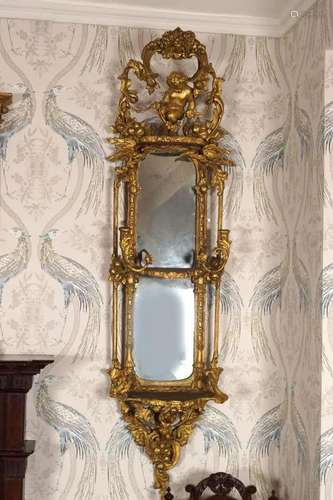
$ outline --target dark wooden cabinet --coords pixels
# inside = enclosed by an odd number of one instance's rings
[[[0,355],[0,500],[23,500],[23,484],[27,463],[27,458],[34,452],[34,441],[28,441],[24,439],[25,428],[26,394],[31,389],[34,375],[38,374],[44,367],[53,362],[53,358],[49,356],[42,356],[24,355],[20,356],[12,355]]]

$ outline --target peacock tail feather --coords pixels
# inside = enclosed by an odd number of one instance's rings
[[[230,354],[234,360],[239,346],[239,341],[241,333],[241,314],[243,303],[238,286],[235,280],[231,277],[229,273],[224,272],[222,279],[221,300],[221,307],[222,317],[226,319],[226,324],[222,334],[222,343],[220,351],[221,360],[223,360]]]
[[[256,37],[256,59],[257,69],[259,77],[260,83],[263,85],[267,79],[271,84],[275,83],[278,87],[279,85],[274,66],[268,46],[268,41],[267,37]]]
[[[219,454],[223,456],[227,461],[226,470],[231,474],[237,476],[239,471],[239,456],[241,445],[234,425],[230,419],[222,412],[213,406],[212,405],[208,405],[202,417],[197,424],[198,429],[202,432],[204,440],[204,451],[207,455],[212,447],[217,447]]]
[[[88,316],[87,323],[78,348],[74,361],[78,358],[83,359],[87,357],[93,358],[97,348],[100,331],[101,317],[101,307],[100,303],[93,302],[89,305],[88,312]]]
[[[333,99],[325,106],[321,114],[320,119],[318,131],[317,141],[317,145],[324,151],[332,152],[333,142]]]
[[[320,466],[319,470],[320,476],[321,481],[325,482],[329,473],[330,473],[333,466],[333,427],[322,434],[320,438],[320,443],[318,447],[320,455]]]
[[[265,177],[272,174],[276,168],[282,168],[284,165],[285,152],[286,146],[283,135],[283,127],[282,127],[270,133],[259,145],[252,163],[252,167],[254,171],[254,179],[253,192],[256,211],[260,220],[264,216],[271,220],[275,220],[271,201],[267,189],[265,181]]]
[[[317,169],[317,178],[321,194],[321,198],[330,206],[333,206],[333,202],[331,196],[324,173],[324,162],[322,156],[325,152],[331,153],[333,144],[333,101],[330,101],[324,108],[321,113],[319,122],[317,138],[317,159],[316,163]]]
[[[65,111],[58,106],[57,101],[56,88],[49,89],[47,98],[45,102],[45,121],[47,125],[51,127],[53,131],[64,139],[67,145],[69,166],[77,158],[81,158],[84,167],[88,167],[91,171],[90,180],[85,196],[78,214],[85,213],[92,208],[96,215],[101,203],[104,186],[104,161],[105,155],[101,139],[95,129],[88,123],[77,115]],[[78,175],[83,175],[81,171]]]
[[[105,449],[107,457],[108,482],[110,498],[112,500],[129,500],[129,496],[127,491],[126,484],[121,468],[121,463],[124,459],[128,460],[129,457],[134,445],[132,436],[130,434],[125,423],[120,421],[114,425]]]
[[[135,59],[136,53],[132,40],[131,33],[131,28],[125,27],[120,27],[118,31],[118,45],[119,63],[122,72],[130,59]]]
[[[291,123],[291,100],[289,100],[288,111],[287,117],[284,124],[279,128],[273,131],[260,142],[252,162],[252,166],[254,175],[253,193],[255,206],[259,220],[264,216],[276,222],[271,200],[265,182],[265,178],[270,175],[274,175],[277,169],[284,167],[285,157],[288,139]]]
[[[104,186],[104,161],[98,157],[93,165],[92,172],[87,190],[84,199],[80,208],[78,212],[77,216],[81,215],[82,213],[86,214],[91,208],[94,214],[97,214],[99,207],[101,203],[101,197],[103,192]]]
[[[297,443],[298,459],[298,464],[302,464],[304,467],[309,466],[309,462],[310,458],[309,453],[309,443],[305,426],[301,415],[296,405],[294,396],[291,400],[291,421]]]
[[[297,256],[296,251],[296,246],[293,255],[292,264],[292,268],[298,290],[299,296],[299,304],[300,310],[307,308],[311,301],[311,287],[309,273],[302,259]]]
[[[105,62],[108,46],[108,26],[98,25],[97,24],[95,36],[93,41],[86,61],[81,73],[82,74],[87,71],[90,72],[96,68],[97,72],[100,73],[102,72]]]
[[[310,161],[313,155],[314,145],[313,133],[311,124],[311,120],[307,112],[303,109],[299,107],[298,102],[298,95],[296,92],[295,117],[295,123],[296,131],[300,141],[301,153],[301,159],[304,160],[305,159]]]
[[[236,218],[239,212],[243,193],[245,162],[239,143],[231,133],[225,129],[222,129],[223,134],[220,145],[230,151],[230,158],[234,163],[235,165],[231,167],[223,167],[228,174],[230,178],[227,184],[228,188],[225,205],[225,210],[227,214],[233,214]]]
[[[318,289],[318,293],[320,304],[320,313],[322,317],[328,317],[331,303],[333,296],[333,262],[324,268],[321,273],[319,278]],[[322,366],[327,370],[329,374],[333,377],[333,369],[325,351],[325,346],[323,343],[321,357],[322,355]],[[321,343],[321,338],[319,340]]]
[[[330,307],[332,301],[333,295],[333,262],[324,268],[321,273],[319,283],[320,292],[321,306],[321,312],[323,316],[328,316]]]
[[[255,286],[253,294],[250,300],[251,314],[251,337],[254,351],[257,361],[261,355],[266,359],[273,361],[273,358],[265,330],[264,321],[264,317],[271,314],[274,305],[281,306],[281,275],[282,263],[265,273]]]
[[[231,35],[233,40],[233,46],[224,75],[224,79],[227,80],[234,78],[239,81],[243,72],[245,62],[246,54],[246,37],[237,35]]]
[[[248,444],[250,463],[249,472],[250,476],[250,480],[256,484],[258,490],[264,497],[268,497],[271,490],[271,485],[268,486],[264,478],[264,474],[262,466],[262,460],[270,456],[271,450],[274,445],[279,447],[280,443],[281,433],[286,421],[288,406],[288,401],[284,400],[283,402],[266,412],[256,423],[252,431]]]
[[[78,485],[75,496],[75,500],[93,500],[94,496],[97,473],[97,454],[99,447],[95,432],[93,427],[84,415],[68,405],[59,402],[51,398],[49,394],[48,387],[49,383],[56,378],[52,374],[41,380],[36,400],[36,410],[38,415],[49,425],[55,429],[59,436],[60,446],[60,450],[63,455],[70,448],[74,449],[76,457],[84,462],[83,470]]]

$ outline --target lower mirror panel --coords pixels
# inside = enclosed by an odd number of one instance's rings
[[[194,344],[194,296],[192,284],[189,280],[164,280],[152,278],[141,278],[136,291],[134,305],[133,354],[136,375],[142,379],[158,381],[166,381],[181,380],[191,376],[193,370]]]

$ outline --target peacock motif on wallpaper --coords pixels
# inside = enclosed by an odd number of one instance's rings
[[[281,402],[277,405],[263,414],[258,420],[252,430],[250,438],[248,442],[249,456],[249,467],[250,479],[255,481],[258,491],[263,497],[268,496],[271,490],[274,485],[270,484],[264,471],[263,461],[272,455],[273,449],[280,449],[283,431],[288,433],[288,428],[292,431],[296,444],[296,448],[297,464],[302,472],[302,480],[298,492],[302,498],[309,500],[309,494],[310,462],[309,441],[303,419],[297,407],[295,396],[295,384],[286,384],[285,389],[284,396]],[[288,439],[291,440],[290,433]]]
[[[241,328],[241,319],[243,304],[242,298],[241,298],[239,286],[229,273],[225,271],[222,278],[221,299],[221,310],[224,326],[223,325],[224,332],[220,349],[220,356],[223,361],[230,355],[232,359],[235,359],[240,344]]]
[[[284,259],[281,263],[265,273],[256,284],[249,304],[251,309],[251,338],[255,355],[258,361],[261,355],[272,361],[274,360],[269,343],[265,327],[265,317],[270,316],[272,312],[273,307],[281,307],[281,292],[288,274],[289,261]]]
[[[320,190],[321,197],[328,206],[333,206],[333,203],[331,195],[324,172],[324,161],[323,156],[325,152],[330,154],[333,150],[333,99],[324,107],[321,113],[319,122],[317,138],[317,155],[319,159],[317,171],[317,180]]]
[[[322,318],[329,316],[329,312],[331,303],[333,298],[333,262],[324,268],[321,273],[319,278],[318,289],[318,294],[320,298],[320,313]],[[327,355],[325,346],[323,344],[322,353],[322,357],[323,365],[327,370],[333,378],[333,368],[330,363]]]
[[[328,316],[331,303],[333,299],[333,262],[325,267],[322,271],[320,278],[320,289],[321,307],[321,311],[323,316]]]
[[[322,148],[330,153],[333,151],[333,99],[325,106],[321,114],[320,119],[320,125],[319,123],[317,142]]]
[[[127,429],[126,424],[121,420],[116,423],[112,429],[108,440],[105,449],[106,458],[109,496],[110,500],[130,500],[127,484],[129,484],[134,493],[137,500],[144,500],[144,496],[142,492],[142,484],[138,485],[136,478],[138,474],[133,470],[139,466],[140,468],[140,477],[144,478],[143,469],[144,465],[148,462],[146,457],[141,449],[135,444],[131,435]],[[126,481],[122,469],[122,461],[126,461]],[[136,467],[134,467],[134,460],[136,460]]]
[[[57,230],[53,229],[41,235],[40,260],[42,269],[54,279],[58,281],[63,289],[65,310],[67,311],[74,298],[78,299],[80,310],[88,313],[88,317],[85,329],[82,335],[80,344],[75,357],[83,358],[87,356],[93,357],[96,351],[100,328],[102,297],[97,282],[92,274],[83,266],[69,257],[62,256],[54,251],[53,246],[53,241],[57,234]],[[64,319],[66,323],[67,312]]]
[[[261,355],[274,364],[278,360],[284,372],[285,384],[284,396],[279,404],[270,409],[258,419],[252,430],[248,445],[250,457],[250,476],[262,494],[269,494],[271,486],[265,483],[263,468],[263,458],[272,460],[273,445],[280,446],[282,433],[289,431],[295,440],[301,481],[300,486],[301,497],[307,498],[309,487],[310,459],[308,438],[306,428],[296,400],[295,389],[301,356],[305,347],[305,331],[300,332],[299,354],[290,379],[279,345],[279,334],[277,330],[276,317],[281,308],[284,291],[288,281],[292,280],[297,314],[304,314],[311,309],[313,299],[311,291],[310,273],[297,248],[297,232],[305,206],[307,187],[307,177],[304,173],[304,185],[292,230],[290,230],[280,195],[277,172],[285,169],[285,164],[292,127],[298,139],[299,160],[309,168],[314,151],[313,131],[308,113],[300,106],[298,92],[296,91],[293,99],[289,98],[287,116],[282,126],[268,135],[258,146],[252,165],[254,172],[254,182],[253,189],[255,206],[260,220],[263,216],[277,223],[273,202],[277,206],[286,234],[286,245],[285,254],[280,263],[264,273],[255,286],[249,303],[251,310],[251,335],[254,352],[258,362]],[[268,193],[265,178],[269,175],[273,176],[272,191],[272,199]],[[266,334],[269,327],[270,337]],[[274,344],[275,352],[271,351]]]
[[[2,303],[2,296],[4,287],[7,283],[10,280],[26,269],[28,262],[29,262],[31,253],[30,236],[27,232],[19,228],[14,228],[10,231],[17,239],[17,243],[16,247],[12,252],[4,254],[0,257],[0,307]]]
[[[83,74],[87,71],[90,72],[94,69],[100,74],[103,70],[104,66],[109,42],[108,37],[108,26],[97,25],[94,39],[91,45],[91,47],[83,68],[81,74]]]
[[[18,228],[14,228],[10,231],[17,239],[16,248],[11,252],[4,254],[0,256],[0,309],[2,306],[3,290],[6,284],[12,279],[26,269],[30,259],[31,253],[30,235],[25,230]],[[2,328],[0,323],[0,331],[2,339],[4,338]]]
[[[264,317],[270,315],[275,304],[280,308],[282,292],[291,274],[294,278],[298,294],[299,309],[306,309],[311,303],[311,290],[309,272],[303,260],[298,254],[296,237],[301,215],[304,209],[306,186],[298,210],[292,236],[290,235],[286,218],[278,187],[278,180],[275,176],[272,190],[275,202],[279,210],[283,224],[286,230],[286,248],[285,255],[281,262],[263,275],[256,284],[250,301],[251,313],[251,335],[257,359],[261,353],[267,358],[273,359],[271,350],[267,340],[264,324]],[[254,180],[253,189],[255,205],[259,219],[264,215],[269,219],[276,221],[273,211],[272,202],[268,195],[265,178],[269,174],[274,175],[277,169],[284,168],[285,162],[286,149],[288,144],[291,127],[291,112],[292,100],[289,99],[287,117],[283,125],[275,131],[269,134],[259,145],[252,163],[254,174]],[[304,109],[300,107],[298,94],[296,91],[294,102],[294,125],[299,141],[300,159],[306,161],[310,164],[314,149],[313,135],[310,118]]]
[[[30,124],[34,113],[34,108],[32,94],[33,91],[29,88],[23,86],[23,91],[22,96],[18,103],[12,105],[7,113],[3,114],[0,124],[0,165],[3,172],[3,177],[7,196],[9,191],[5,165],[7,158],[7,151],[8,143],[11,138]],[[21,88],[22,84],[17,85]]]
[[[234,475],[238,475],[239,471],[239,465],[241,445],[236,429],[233,423],[227,415],[216,407],[211,404],[206,407],[204,417],[198,421],[197,426],[203,437],[204,443],[204,451],[206,455],[213,447],[217,448],[219,456],[224,458],[226,461],[225,470]]]
[[[290,97],[289,100],[286,117],[282,125],[277,129],[273,131],[260,142],[257,148],[256,153],[252,161],[253,177],[253,194],[256,211],[260,221],[265,216],[276,223],[276,219],[272,204],[266,184],[266,177],[275,175],[277,170],[283,168],[285,161],[287,144],[291,128],[291,113],[292,105]]]
[[[45,120],[47,125],[51,127],[53,131],[62,137],[66,142],[68,151],[69,173],[65,189],[65,195],[67,190],[73,161],[80,155],[83,162],[83,167],[87,167],[91,170],[90,181],[85,196],[78,214],[86,213],[92,208],[94,215],[98,212],[101,202],[104,184],[104,160],[105,156],[102,142],[96,131],[86,122],[78,116],[63,110],[58,106],[57,97],[63,88],[59,85],[51,88],[47,91],[47,95],[45,103]]]
[[[97,473],[97,459],[99,447],[96,437],[94,429],[85,416],[73,408],[67,405],[54,400],[50,397],[49,389],[58,379],[53,375],[48,375],[40,381],[36,399],[36,410],[39,417],[40,417],[57,432],[59,437],[61,455],[65,454],[67,450],[75,453],[71,458],[71,467],[68,482],[61,497],[62,499],[69,498],[75,500],[94,500],[94,496]],[[75,477],[75,465],[76,460],[82,460],[84,464],[81,476],[74,496],[72,496],[71,487]]]
[[[239,82],[241,78],[244,68],[246,57],[246,36],[228,35],[227,41],[232,40],[232,48],[229,56],[228,61],[223,77],[226,80],[235,79]]]
[[[269,47],[270,39],[266,37],[256,37],[255,44],[256,62],[259,79],[262,85],[266,80],[272,84],[279,86],[279,82],[274,64]]]
[[[225,166],[224,168],[228,173],[229,178],[228,183],[228,190],[225,199],[225,212],[237,218],[240,210],[242,197],[243,197],[244,179],[246,165],[242,151],[239,143],[233,134],[222,127],[222,137],[220,143],[220,145],[230,151],[230,159],[234,162],[234,166],[230,167]]]
[[[328,477],[332,474],[333,462],[333,428],[328,428],[320,437],[318,445],[317,455],[320,460],[320,468],[319,466],[320,480],[327,486],[326,495],[332,495],[332,481]],[[320,121],[318,129],[317,144],[319,154],[329,153],[333,153],[333,99],[323,108],[320,118]],[[323,318],[329,316],[330,308],[333,298],[333,262],[323,268],[319,280],[320,311]],[[332,206],[333,203],[324,172],[323,165],[320,171],[322,180],[322,190],[323,198],[328,206]],[[324,342],[323,344],[322,359],[323,365],[332,378],[333,376],[333,368],[329,360]]]
[[[320,438],[317,449],[317,455],[320,459],[320,464],[319,468],[320,480],[325,483],[328,479],[328,475],[332,473],[333,463],[333,428],[330,428],[321,435]],[[331,484],[330,485],[330,491],[327,493],[330,494],[332,490]]]

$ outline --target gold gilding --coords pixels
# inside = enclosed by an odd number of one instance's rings
[[[196,421],[203,412],[207,401],[212,400],[222,404],[228,397],[217,388],[221,370],[218,363],[221,280],[230,250],[229,231],[222,226],[224,184],[227,177],[226,168],[233,165],[227,150],[217,144],[223,134],[220,125],[224,109],[221,93],[223,78],[218,78],[208,60],[205,46],[196,39],[194,33],[177,29],[167,32],[160,38],[147,44],[142,53],[142,61],[130,60],[119,78],[121,83],[118,112],[113,129],[116,136],[109,140],[116,147],[109,160],[117,163],[114,182],[113,249],[109,278],[113,285],[112,316],[113,340],[112,367],[109,371],[111,382],[111,396],[121,401],[121,412],[136,443],[143,447],[154,465],[155,485],[163,496],[169,483],[168,470],[178,462],[181,447],[187,443]],[[149,249],[136,250],[137,198],[139,191],[138,172],[142,161],[150,153],[172,153],[192,161],[196,174],[195,193],[196,204],[194,261],[191,268],[154,268]],[[187,279],[192,282],[195,298],[195,344],[192,376],[184,380],[164,382],[142,380],[136,374],[132,353],[133,341],[133,307],[136,286],[143,275],[163,279]],[[166,59],[180,60],[196,57],[199,66],[194,75],[188,76],[179,71],[172,71],[166,78],[166,90],[159,99],[153,100],[159,86],[158,75],[151,70],[150,61],[155,53]],[[132,75],[144,85],[153,102],[148,109],[153,113],[153,119],[139,121],[132,113],[138,110],[139,94],[132,86]],[[217,199],[216,242],[211,246],[208,228],[208,193]],[[207,305],[208,285],[215,291],[214,338],[212,346],[208,336]],[[119,198],[121,188],[125,196],[125,223],[119,227]],[[199,107],[204,102],[204,111]]]

